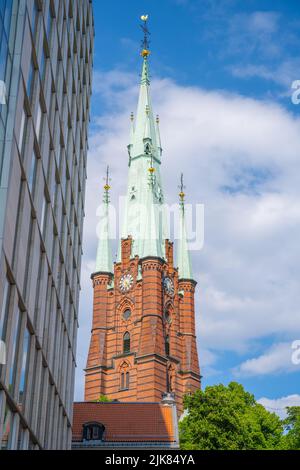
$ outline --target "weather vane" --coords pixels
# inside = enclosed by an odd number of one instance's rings
[[[106,177],[104,178],[105,182],[104,190],[105,190],[104,198],[104,202],[108,203],[109,201],[109,192],[111,188],[110,183],[111,180],[109,174],[109,166],[107,166]]]
[[[180,191],[179,196],[182,202],[184,202],[185,195],[184,191],[186,187],[184,185],[184,176],[182,172],[181,177],[181,183],[179,187]]]
[[[149,56],[150,52],[149,48],[150,46],[150,42],[149,37],[151,33],[149,31],[147,22],[148,22],[149,15],[143,15],[142,14],[141,19],[143,21],[143,25],[142,23],[141,27],[144,34],[144,37],[141,44],[142,44],[142,50],[141,55],[145,58]]]

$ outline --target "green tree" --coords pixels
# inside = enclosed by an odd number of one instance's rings
[[[103,395],[101,395],[96,401],[95,399],[95,403],[102,403],[111,402],[111,401],[107,396]]]
[[[287,407],[287,418],[283,422],[285,429],[286,433],[282,439],[282,445],[283,449],[290,450],[300,450],[300,406],[293,407]]]
[[[274,413],[270,413],[261,405],[256,402],[253,395],[245,391],[242,385],[232,382],[227,387],[223,385],[210,386],[203,391],[197,391],[193,394],[185,397],[184,402],[186,415],[179,424],[181,449],[186,450],[243,450],[266,449],[279,449],[281,444],[283,425],[279,417]]]

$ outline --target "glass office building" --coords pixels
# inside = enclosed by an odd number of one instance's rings
[[[89,120],[93,56],[94,25],[91,0],[0,0],[0,449],[70,449],[79,299],[87,151],[87,129]]]

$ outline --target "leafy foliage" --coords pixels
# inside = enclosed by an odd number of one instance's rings
[[[207,387],[205,391],[200,390],[189,396],[185,396],[185,407],[187,414],[180,423],[180,433],[181,449],[186,450],[232,450],[279,449],[281,445],[283,429],[283,424],[277,414],[269,412],[261,405],[256,402],[253,395],[245,391],[242,385],[232,381],[228,386],[220,385]]]
[[[111,401],[107,396],[103,395],[102,395],[98,398],[100,399],[95,400],[95,403],[102,403],[111,402]]]
[[[299,406],[295,407],[287,407],[287,418],[283,422],[285,429],[286,433],[283,437],[282,442],[282,446],[284,449],[295,450],[300,450],[300,407]]]

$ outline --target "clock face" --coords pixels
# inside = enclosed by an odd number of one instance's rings
[[[130,274],[126,274],[122,276],[120,280],[119,287],[122,293],[128,292],[131,288],[133,284],[134,280],[132,275]]]
[[[167,276],[164,280],[164,288],[166,293],[171,296],[174,296],[174,291],[175,293],[173,281],[169,278]]]

